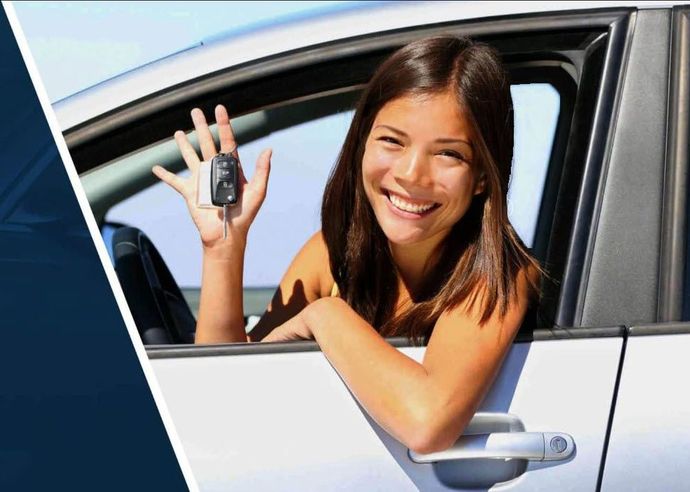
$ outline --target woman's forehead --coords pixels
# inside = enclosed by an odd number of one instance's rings
[[[439,93],[423,94],[411,94],[399,97],[388,102],[380,109],[374,121],[372,128],[379,126],[393,127],[409,136],[423,138],[427,137],[433,140],[442,139],[455,139],[464,140],[468,142],[472,141],[472,128],[464,110],[458,102],[456,95],[449,91]]]

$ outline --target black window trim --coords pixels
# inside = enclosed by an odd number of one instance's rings
[[[590,130],[581,188],[576,206],[576,211],[565,270],[563,276],[560,298],[555,324],[559,326],[581,326],[589,268],[592,260],[597,222],[603,199],[603,187],[600,187],[601,177],[605,173],[614,127],[612,120],[617,112],[623,81],[627,56],[634,23],[632,19],[635,11],[630,11],[613,18],[608,26],[608,36],[599,88],[596,98],[593,117],[593,124]]]
[[[294,341],[290,342],[279,342],[265,343],[259,342],[236,344],[223,344],[202,346],[190,345],[150,345],[146,347],[148,359],[161,359],[220,356],[248,355],[302,352],[319,352],[321,349],[315,341]],[[570,339],[613,338],[623,338],[626,333],[626,328],[622,326],[612,326],[610,327],[599,327],[568,329],[538,329],[531,333],[521,333],[516,336],[514,343],[530,343],[536,341],[553,341]],[[395,337],[386,339],[392,346],[400,348],[412,347],[406,337]]]
[[[672,15],[672,32],[670,56],[669,91],[667,118],[667,132],[663,212],[662,210],[661,249],[659,264],[659,281],[657,322],[670,322],[690,319],[690,270],[687,266],[690,255],[687,223],[690,210],[687,206],[690,202],[687,198],[690,163],[690,124],[687,119],[690,114],[690,76],[686,68],[690,65],[690,6],[675,6]]]

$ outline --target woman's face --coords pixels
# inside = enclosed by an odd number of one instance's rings
[[[475,170],[472,163],[476,155],[473,151],[473,132],[453,94],[446,92],[437,94],[403,97],[387,102],[377,114],[366,142],[362,165],[364,189],[380,226],[390,242],[397,245],[407,245],[440,241],[447,235],[454,224],[463,217],[475,195],[484,191],[484,181]]]

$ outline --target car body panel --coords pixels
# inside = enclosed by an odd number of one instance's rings
[[[685,324],[685,334],[650,335],[630,336],[627,340],[622,374],[618,394],[601,490],[605,492],[622,490],[633,491],[662,490],[667,491],[686,491],[690,482],[690,423],[690,399],[687,377],[690,372],[690,324]],[[636,326],[631,331],[635,334]]]
[[[202,490],[323,490],[469,490],[481,479],[480,472],[509,478],[503,462],[488,471],[460,463],[416,464],[409,459],[407,448],[388,435],[362,409],[320,351],[308,352],[223,356],[156,358],[151,362],[195,476]],[[566,461],[530,462],[525,473],[499,487],[503,490],[519,491],[550,490],[592,491],[596,485],[622,346],[622,337],[538,341],[514,344],[495,383],[479,411],[514,415],[521,420],[526,432],[562,432],[572,436],[576,444],[576,457]],[[415,360],[422,361],[424,347],[399,349]]]

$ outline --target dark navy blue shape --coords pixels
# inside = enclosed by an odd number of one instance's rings
[[[4,12],[0,11],[0,216],[0,490],[187,490],[186,484],[157,410],[62,163]]]

